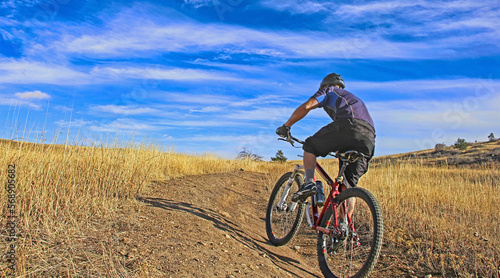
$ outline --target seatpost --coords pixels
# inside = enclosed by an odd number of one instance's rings
[[[343,161],[342,160],[343,164],[340,170],[339,171],[337,178],[336,177],[336,182],[340,183],[342,182],[344,177],[343,176],[345,170],[348,164],[348,162],[347,161]]]

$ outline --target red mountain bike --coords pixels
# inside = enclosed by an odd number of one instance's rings
[[[278,180],[270,196],[266,214],[266,230],[269,240],[278,247],[287,244],[296,234],[301,224],[305,210],[309,227],[317,231],[317,254],[320,268],[325,277],[367,277],[375,266],[382,246],[383,230],[383,223],[381,210],[375,197],[367,190],[359,187],[351,188],[339,192],[339,187],[343,179],[343,174],[348,164],[353,162],[365,155],[356,151],[347,151],[343,153],[329,154],[344,162],[334,182],[317,161],[316,169],[331,188],[323,207],[319,213],[320,204],[317,195],[311,197],[310,206],[308,202],[292,202],[292,196],[303,184],[303,166],[296,165],[293,171],[285,174]],[[288,139],[280,139],[293,144],[295,142],[304,143],[291,135]]]

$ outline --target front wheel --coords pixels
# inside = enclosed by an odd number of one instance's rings
[[[291,202],[293,193],[299,190],[300,186],[304,183],[302,177],[298,174],[296,174],[294,179],[292,179],[292,171],[283,175],[276,184],[270,196],[266,213],[266,231],[269,239],[274,245],[279,246],[287,244],[296,234],[299,228],[303,218],[305,207],[304,203]]]
[[[317,246],[319,265],[325,277],[368,277],[377,262],[382,244],[383,232],[383,223],[381,210],[375,198],[370,192],[365,189],[359,188],[346,189],[333,200],[338,206],[336,212],[339,219],[347,219],[346,212],[352,213],[352,223],[335,227],[332,207],[327,210],[321,223],[321,227],[329,228],[332,232],[328,234],[321,232],[318,233],[318,242]]]

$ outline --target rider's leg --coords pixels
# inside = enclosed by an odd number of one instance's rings
[[[314,179],[314,175],[316,164],[316,156],[313,154],[306,151],[304,151],[303,161],[304,165],[305,173],[306,173],[305,182],[306,183],[312,182]]]
[[[344,173],[344,182],[341,186],[341,190],[345,190],[345,189],[357,186],[360,177],[368,171],[369,159],[364,158],[360,158],[360,159],[348,165]],[[356,203],[355,198],[349,198],[347,201],[347,211],[351,219],[355,209]],[[341,210],[341,215],[343,215],[342,208]],[[338,166],[341,167],[341,165]]]
[[[356,199],[354,198],[350,198],[346,200],[347,210],[349,217],[350,218],[352,219],[352,215],[353,215],[356,203]],[[339,213],[338,218],[339,216],[338,222],[341,223],[343,222],[346,223],[345,225],[347,225],[347,219],[346,220],[344,216],[345,214],[344,207],[342,206],[340,206]],[[340,187],[342,192],[344,190],[345,190],[349,187],[350,189],[350,186],[346,186],[346,185],[342,183]]]
[[[293,195],[292,200],[294,202],[299,200],[304,201],[308,197],[316,194],[317,189],[314,180],[314,174],[316,163],[316,156],[313,154],[306,151],[305,150],[303,159],[304,163],[305,172],[306,172],[305,182],[301,188]]]

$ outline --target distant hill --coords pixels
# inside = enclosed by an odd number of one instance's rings
[[[38,152],[36,151],[44,152],[52,150],[58,150],[58,151],[67,149],[68,148],[84,148],[84,147],[69,145],[56,144],[44,143],[37,143],[22,141],[11,140],[5,139],[0,139],[0,148],[11,149],[30,149],[33,151]]]
[[[458,166],[463,165],[487,165],[500,164],[500,139],[484,142],[468,143],[468,148],[464,151],[457,149],[452,146],[441,146],[434,149],[430,149],[393,155],[374,157],[372,161],[373,163],[396,162],[401,161],[422,163],[428,165],[454,165]]]

